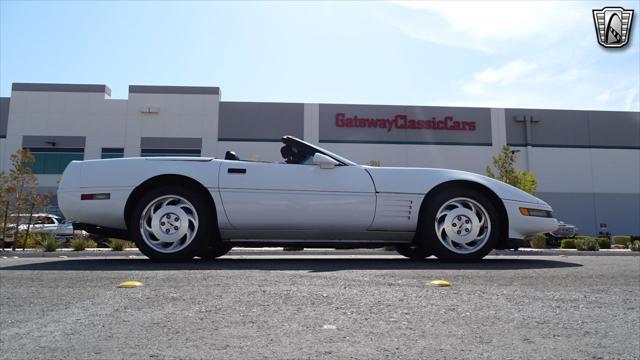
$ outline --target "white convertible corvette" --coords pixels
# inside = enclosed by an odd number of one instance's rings
[[[456,170],[421,168],[390,168],[361,166],[319,147],[290,136],[284,136],[281,153],[285,161],[273,163],[240,160],[233,152],[227,152],[224,160],[211,158],[162,157],[72,161],[65,170],[58,191],[59,205],[65,216],[81,228],[90,232],[134,240],[140,250],[153,260],[185,260],[197,256],[208,258],[220,257],[235,246],[373,247],[395,245],[399,253],[413,259],[423,259],[434,254],[439,259],[454,261],[478,260],[495,248],[511,248],[514,241],[522,240],[526,235],[554,231],[558,225],[550,206],[543,201],[507,184],[476,174]]]

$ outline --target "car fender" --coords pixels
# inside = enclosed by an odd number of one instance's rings
[[[125,206],[130,195],[135,188],[149,179],[163,175],[177,175],[190,178],[200,183],[214,195],[217,193],[220,161],[209,158],[164,157],[160,158],[133,158],[77,161],[71,162],[65,169],[58,192],[59,205],[65,216],[74,222],[87,223],[118,229],[125,229],[126,225],[124,217]],[[88,206],[87,201],[82,201],[80,196],[85,193],[109,193],[109,199],[99,200],[100,207]]]
[[[497,180],[488,177],[473,173],[464,171],[434,168],[393,168],[373,167],[365,166],[365,168],[371,175],[378,193],[394,193],[417,194],[425,195],[432,189],[441,184],[452,181],[468,181],[477,183],[486,187],[492,191],[502,200],[510,200],[543,205],[548,205],[543,201],[517,188]]]

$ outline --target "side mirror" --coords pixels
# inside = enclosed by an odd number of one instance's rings
[[[326,155],[319,153],[315,153],[313,157],[313,164],[317,165],[322,169],[332,169],[337,165],[339,165],[339,162]]]

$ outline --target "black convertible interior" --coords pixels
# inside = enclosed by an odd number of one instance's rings
[[[282,157],[287,164],[304,164],[309,162],[317,151],[318,150],[299,141],[299,140],[289,136],[285,136],[281,139],[284,144],[280,150]],[[233,151],[226,151],[224,160],[240,161],[239,156]]]
[[[231,151],[226,151],[224,159],[227,160],[232,160],[239,161],[240,159],[235,152]]]
[[[280,151],[282,156],[286,163],[291,164],[302,164],[306,163],[313,158],[315,151],[312,153],[299,148],[300,147],[289,145],[291,144],[287,144],[282,147]]]

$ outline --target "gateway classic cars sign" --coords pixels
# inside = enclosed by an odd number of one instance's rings
[[[476,121],[457,121],[451,116],[446,116],[441,120],[437,120],[436,116],[428,120],[422,120],[410,119],[406,114],[397,114],[392,118],[377,118],[359,117],[356,115],[348,116],[343,113],[338,113],[335,115],[336,127],[383,128],[390,132],[393,128],[400,129],[452,130],[457,131],[476,131]]]
[[[415,106],[340,105],[327,104],[320,106],[320,142],[350,143],[375,143],[467,145],[491,146],[491,128],[490,109],[484,108],[421,107]]]

